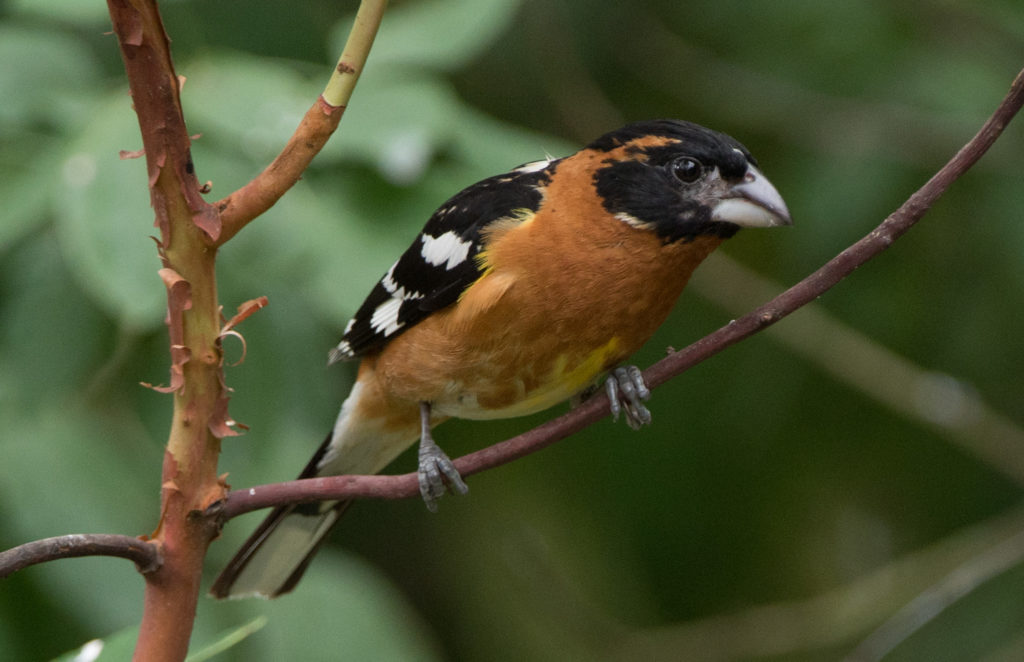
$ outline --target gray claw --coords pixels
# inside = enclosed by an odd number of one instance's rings
[[[449,489],[458,494],[467,494],[468,488],[458,471],[448,456],[434,441],[430,432],[429,423],[430,408],[428,403],[421,403],[422,432],[419,446],[418,479],[420,492],[427,508],[432,512],[437,512],[437,501]]]
[[[639,429],[642,425],[651,423],[652,417],[651,413],[642,402],[649,399],[651,394],[644,381],[640,370],[635,365],[616,367],[606,381],[606,390],[610,403],[610,408],[613,420],[617,420],[620,413],[625,412],[627,424],[633,429]]]

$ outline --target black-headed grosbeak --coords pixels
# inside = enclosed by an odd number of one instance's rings
[[[651,420],[643,401],[650,395],[636,367],[619,367],[663,322],[697,265],[741,228],[791,224],[784,200],[758,169],[748,150],[731,137],[685,121],[662,120],[634,123],[604,135],[570,157],[533,162],[472,185],[447,201],[433,214],[411,247],[391,266],[346,327],[342,341],[330,352],[330,362],[361,358],[357,378],[331,432],[300,476],[377,473],[419,438],[419,486],[429,508],[447,487],[462,493],[467,489],[453,464],[432,438],[431,428],[448,418],[493,419],[531,414],[583,393],[610,371],[607,387],[615,415],[623,408],[632,427]],[[218,597],[275,596],[292,589],[348,502],[328,502],[275,508],[216,580],[211,592]]]

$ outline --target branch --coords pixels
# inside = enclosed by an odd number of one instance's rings
[[[336,129],[364,66],[387,4],[387,0],[362,0],[343,52],[321,96],[315,101],[282,151],[269,166],[246,185],[214,204],[220,214],[222,229],[215,242],[220,246],[233,236],[247,224],[270,208],[296,183]]]
[[[820,296],[859,267],[883,251],[911,228],[949,187],[984,155],[1024,104],[1024,73],[1023,69],[1015,79],[1007,95],[978,133],[938,172],[874,230],[788,290],[751,312],[653,365],[644,372],[644,378],[652,389],[736,343],[764,329]],[[215,505],[216,514],[225,520],[250,511],[271,506],[332,499],[373,498],[390,499],[405,498],[418,494],[417,475],[411,473],[394,476],[331,476],[265,485],[229,492],[225,501]],[[455,465],[464,477],[510,462],[542,449],[583,429],[608,415],[610,403],[603,391],[568,413],[515,437],[454,460]]]
[[[97,555],[122,557],[134,561],[147,579],[146,614],[156,602],[176,610],[179,616],[193,609],[202,554],[215,532],[207,519],[190,517],[198,510],[191,502],[171,513],[167,499],[195,498],[205,506],[223,489],[214,472],[220,437],[229,434],[218,338],[253,310],[242,312],[221,329],[213,275],[213,246],[219,246],[274,203],[294,183],[337,126],[367,58],[388,1],[363,0],[342,56],[324,91],[282,152],[260,176],[213,208],[201,199],[192,161],[168,39],[154,1],[108,0],[108,9],[123,56],[144,143],[152,201],[161,235],[162,276],[167,287],[169,318],[173,360],[171,386],[157,390],[175,393],[175,421],[165,457],[162,514],[153,542],[112,534],[77,534],[39,540],[0,552],[0,579],[28,566],[64,558]],[[179,657],[173,647],[187,643],[192,618],[143,618],[138,653],[155,647],[170,659]],[[153,599],[152,586],[178,589],[175,599]],[[152,636],[147,621],[175,622],[173,627]],[[176,550],[165,562],[161,540],[170,537]],[[199,399],[187,401],[183,395],[189,383]],[[193,321],[203,311],[207,312],[199,322]]]
[[[0,552],[0,579],[5,579],[13,573],[33,565],[59,559],[89,556],[110,556],[128,559],[134,562],[142,574],[147,574],[159,568],[162,563],[162,556],[159,548],[156,544],[128,536],[109,534],[72,534],[34,541]]]
[[[164,551],[162,563],[145,576],[142,616],[134,659],[150,662],[176,662],[185,658],[196,608],[203,561],[208,544],[217,533],[210,522],[190,515],[222,497],[226,490],[216,472],[221,437],[231,434],[227,412],[228,397],[221,366],[220,319],[214,264],[216,254],[209,245],[220,236],[220,220],[214,208],[202,199],[190,151],[190,141],[180,101],[180,84],[170,52],[170,44],[155,0],[106,0],[126,73],[144,147],[151,203],[159,230],[158,250],[163,267],[159,272],[167,291],[167,322],[170,340],[171,384],[162,391],[173,393],[173,415],[161,473],[160,520],[150,538]]]
[[[238,434],[228,413],[229,392],[223,374],[221,311],[216,291],[215,250],[271,205],[292,186],[334,130],[369,52],[386,0],[362,0],[349,44],[322,97],[316,102],[280,156],[250,184],[215,206],[203,201],[190,151],[190,142],[180,101],[180,85],[156,0],[107,0],[114,33],[117,37],[143,139],[151,201],[160,235],[158,246],[163,268],[159,271],[167,290],[167,315],[172,363],[170,385],[159,390],[173,394],[173,416],[162,469],[160,520],[151,538],[165,553],[161,564],[146,576],[142,621],[134,659],[151,661],[184,659],[194,619],[203,560],[209,543],[217,533],[215,520],[193,516],[223,499],[227,488],[216,472],[222,437]]]
[[[772,329],[768,335],[792,353],[830,375],[839,382],[860,392],[908,420],[930,428],[998,473],[1024,487],[1024,429],[985,401],[980,393],[963,385],[952,375],[922,366],[873,340],[827,312],[819,301],[803,306],[799,315]],[[720,252],[712,255],[693,276],[687,288],[732,315],[740,316],[784,289]],[[937,403],[956,398],[957,406],[936,409]]]
[[[830,659],[835,658],[866,632],[879,631],[879,624],[895,622],[896,618],[888,615],[904,613],[900,606],[916,601],[915,596],[932,593],[946,582],[942,578],[961,574],[965,568],[978,568],[980,562],[1013,540],[1020,544],[1020,533],[1024,528],[1024,510],[1018,507],[1006,513],[954,532],[937,542],[893,559],[842,584],[808,597],[786,599],[754,605],[693,620],[668,625],[627,628],[612,648],[607,660],[668,659],[695,659],[721,662],[758,659],[811,658],[825,650],[837,651]],[[553,595],[549,600],[555,610],[569,611],[585,619],[589,608],[584,599],[573,591],[564,596]],[[556,576],[554,568],[544,568],[545,558],[538,554],[527,558],[539,567],[540,581]],[[601,614],[590,613],[595,627],[606,626]],[[920,610],[918,616],[932,614],[933,610]],[[842,662],[865,662],[856,658],[846,658]],[[974,587],[983,579],[980,575],[973,578]]]
[[[746,315],[654,365],[644,375],[650,386],[657,386],[737,342],[771,325],[820,296],[859,267],[882,252],[917,223],[945,191],[984,155],[1024,104],[1024,69],[1017,76],[1005,98],[975,136],[938,172],[874,230],[788,290]]]
[[[1018,530],[1015,534],[965,562],[905,605],[875,630],[844,658],[844,662],[879,662],[904,641],[940,616],[943,612],[997,576],[1019,566],[1024,557],[1024,531]]]

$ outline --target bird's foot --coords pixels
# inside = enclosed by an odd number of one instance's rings
[[[643,379],[640,369],[635,366],[629,365],[615,368],[607,378],[605,386],[609,400],[613,420],[617,420],[620,413],[625,413],[626,423],[634,430],[639,429],[642,425],[651,423],[652,417],[651,413],[642,402],[649,399],[651,394]]]
[[[427,508],[432,512],[438,512],[437,500],[449,490],[459,494],[466,494],[469,489],[451,460],[432,438],[429,424],[430,408],[429,403],[421,403],[421,415],[422,427],[418,455],[418,480],[421,495]]]

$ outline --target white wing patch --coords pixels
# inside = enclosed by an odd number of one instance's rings
[[[540,160],[524,164],[515,169],[513,172],[520,173],[533,173],[547,168],[553,159],[549,158],[548,159]]]
[[[391,298],[381,304],[374,310],[370,323],[372,328],[376,331],[386,336],[391,335],[401,328],[402,324],[398,320],[398,314],[403,300],[398,298]]]
[[[463,240],[452,230],[435,237],[426,234],[422,235],[423,246],[421,254],[425,261],[434,266],[443,266],[449,271],[465,261],[468,257],[472,242]]]
[[[385,289],[391,294],[391,298],[378,305],[373,312],[370,322],[371,328],[375,331],[389,337],[404,326],[404,322],[399,321],[398,317],[402,304],[407,301],[421,299],[425,296],[421,292],[408,291],[394,280],[393,272],[398,263],[395,263],[384,276],[381,282]]]

